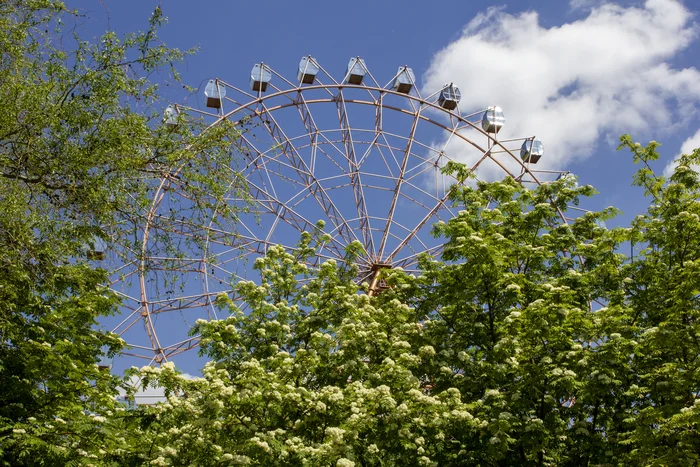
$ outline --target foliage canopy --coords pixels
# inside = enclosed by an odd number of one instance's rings
[[[658,157],[656,142],[642,148],[625,135],[620,142],[642,166],[634,179],[653,203],[626,228],[606,229],[601,222],[615,215],[615,209],[585,214],[569,225],[561,225],[558,212],[594,191],[569,178],[528,190],[512,180],[453,189],[452,201],[463,209],[455,219],[434,226],[446,243],[441,260],[424,257],[419,277],[397,270],[387,271],[390,288],[374,297],[356,282],[352,260],[360,245],[350,246],[347,264],[328,261],[311,270],[303,262],[324,239],[322,232],[304,233],[296,251],[274,247],[254,264],[261,280],[236,285],[237,303],[222,295],[216,303],[230,315],[222,320],[198,322],[202,350],[210,359],[201,378],[186,379],[171,364],[129,372],[166,390],[167,403],[127,410],[113,399],[119,380],[95,365],[105,345],[114,354],[124,344],[118,337],[94,328],[98,316],[116,311],[118,300],[103,286],[107,276],[84,256],[96,236],[128,248],[160,182],[177,185],[188,201],[174,207],[173,216],[154,217],[155,247],[177,252],[181,247],[168,236],[173,223],[186,218],[197,226],[215,210],[223,217],[236,214],[219,210],[236,162],[231,146],[237,135],[226,123],[206,132],[196,121],[184,122],[176,133],[162,125],[157,86],[147,78],[153,73],[167,73],[178,83],[172,64],[185,56],[157,41],[163,12],[157,7],[145,32],[120,38],[109,31],[95,44],[70,35],[64,24],[77,14],[53,0],[11,0],[0,3],[0,396],[0,461],[5,465],[358,465],[692,465],[700,462],[700,182],[697,171],[700,150],[682,157],[669,181],[654,174],[649,165]],[[633,257],[624,254],[632,244],[642,248]],[[446,167],[465,176],[462,166]]]
[[[625,136],[621,141],[644,166],[634,180],[653,198],[653,205],[628,228],[604,229],[602,222],[616,214],[613,208],[583,215],[569,225],[560,223],[558,210],[594,192],[590,186],[577,186],[571,177],[530,191],[512,180],[456,189],[452,200],[464,208],[456,218],[435,227],[435,233],[447,239],[441,261],[424,258],[420,277],[395,270],[389,273],[390,290],[371,297],[352,281],[356,271],[329,260],[311,272],[298,259],[313,251],[314,235],[305,235],[297,253],[275,248],[255,263],[261,282],[241,282],[236,289],[250,311],[222,296],[218,305],[231,311],[227,319],[198,323],[203,352],[212,358],[199,380],[185,380],[171,367],[141,370],[144,379],[168,389],[168,403],[143,411],[157,418],[147,431],[138,431],[130,446],[158,465],[250,464],[255,465],[693,465],[699,461],[700,383],[699,261],[700,255],[700,181],[694,168],[700,161],[700,150],[683,157],[668,183],[647,168],[658,155],[656,142],[642,148]],[[643,248],[633,259],[624,253],[632,243]]]
[[[204,133],[198,121],[183,121],[176,132],[162,124],[162,104],[158,98],[159,87],[149,78],[156,72],[165,83],[180,83],[173,66],[187,54],[164,46],[156,35],[164,20],[160,7],[153,12],[147,31],[121,37],[110,31],[94,42],[81,39],[79,28],[70,26],[80,21],[80,14],[56,0],[9,0],[0,3],[0,388],[0,462],[6,465],[32,465],[40,458],[43,465],[66,465],[81,452],[93,452],[109,438],[101,424],[89,415],[113,409],[117,379],[99,370],[96,364],[103,352],[112,355],[124,345],[122,339],[94,327],[99,316],[115,312],[119,300],[105,287],[107,274],[90,261],[89,252],[105,240],[125,251],[140,251],[143,218],[160,182],[177,186],[192,202],[171,201],[178,213],[152,219],[153,248],[173,249],[172,225],[186,216],[196,222],[217,207],[220,217],[236,215],[221,209],[221,199],[231,183],[235,157],[230,145],[237,135],[227,123]]]

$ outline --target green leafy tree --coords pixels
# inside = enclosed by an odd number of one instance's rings
[[[418,277],[396,270],[388,272],[389,289],[374,297],[353,282],[357,270],[330,260],[309,271],[299,259],[313,253],[315,235],[305,234],[297,253],[275,248],[255,263],[261,281],[239,283],[235,291],[245,305],[220,297],[218,305],[231,311],[229,318],[198,323],[203,351],[212,358],[199,379],[187,381],[171,366],[140,370],[145,382],[165,387],[169,402],[139,412],[152,418],[148,428],[124,418],[114,420],[127,434],[128,456],[157,465],[581,465],[696,465],[700,448],[700,375],[698,261],[700,257],[700,184],[694,168],[700,161],[700,151],[683,157],[668,183],[647,167],[657,156],[655,142],[644,149],[625,136],[622,141],[644,165],[635,179],[653,199],[653,205],[628,228],[606,229],[601,222],[616,214],[613,208],[583,215],[564,226],[559,213],[595,191],[589,186],[578,186],[569,178],[528,190],[512,180],[454,189],[452,200],[464,208],[454,219],[437,225],[434,232],[447,240],[441,261],[425,257]],[[632,259],[624,254],[631,242],[644,249]],[[468,176],[462,166],[446,167],[461,177]],[[111,453],[112,459],[126,459],[125,451]],[[350,260],[360,246],[352,245],[348,253]]]
[[[231,313],[226,319],[198,323],[203,351],[212,358],[199,379],[187,380],[170,364],[131,372],[166,389],[167,404],[127,411],[114,400],[118,380],[95,365],[106,346],[110,355],[124,344],[117,336],[93,328],[99,316],[116,311],[118,301],[104,286],[107,272],[94,267],[87,256],[97,237],[127,251],[139,242],[140,229],[158,187],[176,187],[182,197],[167,195],[172,214],[151,215],[153,246],[170,253],[198,247],[197,235],[188,236],[193,245],[181,245],[173,233],[185,223],[192,232],[208,218],[235,220],[235,208],[222,203],[237,161],[230,148],[238,134],[225,122],[205,131],[200,122],[183,119],[177,131],[161,123],[162,105],[150,76],[158,72],[179,83],[171,64],[185,55],[158,42],[157,31],[164,20],[160,8],[155,9],[146,32],[120,37],[108,32],[97,42],[84,41],[65,26],[77,16],[60,2],[45,0],[0,2],[0,411],[0,461],[5,465],[358,465],[694,465],[699,463],[700,384],[699,265],[700,252],[699,151],[682,157],[669,181],[654,174],[651,165],[658,156],[656,142],[644,148],[623,136],[622,143],[642,166],[634,180],[653,204],[627,228],[607,229],[600,223],[616,214],[614,209],[586,214],[563,226],[560,213],[594,191],[567,178],[529,191],[512,180],[453,189],[452,201],[463,208],[457,217],[434,228],[446,241],[442,260],[423,258],[420,277],[394,270],[387,273],[390,288],[375,297],[354,282],[357,272],[351,263],[360,245],[351,245],[346,263],[326,262],[312,270],[303,263],[326,238],[319,232],[304,234],[296,252],[275,248],[254,263],[261,280],[236,285],[237,303],[221,295],[217,304]],[[643,249],[632,258],[623,254],[631,243]],[[450,165],[445,169],[466,178],[465,167]]]
[[[659,465],[697,465],[700,461],[700,179],[697,169],[700,162],[700,148],[688,155],[680,156],[673,174],[668,181],[653,172],[649,165],[659,158],[656,141],[644,148],[623,135],[621,146],[632,150],[635,162],[644,164],[635,177],[635,185],[642,187],[652,202],[647,214],[636,218],[630,227],[630,240],[644,247],[641,254],[627,265],[624,284],[626,303],[629,309],[620,324],[621,342],[634,353],[628,353],[629,371],[625,381],[626,394],[620,401],[615,419],[620,429],[620,444],[627,446],[627,456],[632,462]]]
[[[98,317],[117,311],[118,300],[104,285],[108,274],[91,262],[90,251],[103,241],[117,251],[132,251],[157,187],[177,187],[183,197],[168,199],[174,211],[151,218],[154,248],[181,248],[173,237],[174,226],[184,215],[194,224],[216,212],[219,220],[236,216],[220,202],[235,178],[235,155],[230,148],[237,135],[226,121],[205,132],[201,122],[182,118],[176,131],[162,122],[163,103],[152,77],[157,73],[159,82],[181,86],[174,65],[187,55],[160,43],[157,33],[164,21],[160,7],[156,8],[145,31],[120,37],[109,31],[95,41],[84,40],[73,24],[82,20],[79,13],[54,0],[9,0],[0,2],[0,389],[0,462],[4,465],[65,465],[99,455],[112,437],[105,427],[105,416],[116,409],[114,398],[117,380],[96,365],[104,352],[111,356],[123,346],[121,338],[95,328]]]

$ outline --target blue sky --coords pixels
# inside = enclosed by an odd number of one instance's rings
[[[212,77],[246,88],[251,66],[262,61],[293,79],[300,57],[311,54],[340,80],[350,57],[362,56],[374,77],[385,82],[395,75],[398,65],[412,66],[421,92],[426,95],[450,81],[460,86],[463,108],[477,110],[496,104],[502,107],[507,119],[501,137],[539,136],[547,149],[539,168],[568,170],[579,176],[579,183],[594,185],[600,194],[582,205],[594,211],[613,204],[625,213],[609,225],[622,225],[646,208],[640,189],[630,186],[635,168],[628,153],[616,151],[618,135],[627,132],[644,144],[651,139],[662,142],[662,158],[655,167],[662,172],[680,152],[700,146],[700,73],[695,67],[700,61],[700,0],[663,0],[603,2],[594,0],[485,2],[443,1],[438,3],[356,1],[256,2],[210,1],[80,0],[67,3],[82,10],[92,20],[87,31],[94,35],[107,28],[120,32],[145,29],[150,12],[160,3],[169,22],[160,35],[168,45],[184,49],[197,45],[199,52],[180,67],[185,82],[196,87]],[[454,142],[446,146],[456,160],[473,161],[474,154]],[[432,133],[426,136],[428,145],[444,145],[444,134]],[[484,166],[481,177],[492,180],[503,175],[492,167]],[[172,92],[173,100],[183,98]],[[175,321],[164,327],[179,326]]]
[[[199,47],[199,52],[182,66],[184,81],[197,87],[203,80],[216,77],[244,86],[252,64],[262,61],[292,76],[300,57],[311,54],[327,69],[341,74],[349,57],[361,55],[375,76],[391,78],[400,64],[413,67],[419,86],[450,80],[462,85],[463,102],[470,98],[470,92],[488,94],[488,100],[504,108],[507,128],[516,124],[528,134],[542,135],[551,166],[576,172],[581,183],[592,183],[601,193],[590,208],[618,205],[629,219],[642,208],[638,194],[629,184],[634,169],[627,154],[615,151],[618,135],[626,131],[643,144],[653,138],[663,144],[659,171],[680,152],[682,144],[695,135],[700,146],[698,106],[700,99],[700,76],[695,67],[700,61],[698,17],[700,2],[667,0],[602,2],[592,0],[481,2],[445,1],[433,5],[423,2],[324,1],[288,2],[235,2],[224,0],[197,3],[181,0],[161,2],[138,0],[82,0],[68,3],[84,11],[102,27],[122,31],[146,28],[149,14],[159,2],[169,20],[161,35],[167,44],[180,48]],[[473,49],[491,39],[502,49],[492,59],[502,65],[487,66]],[[580,98],[560,103],[562,108],[551,112],[552,103],[562,96],[578,93]],[[643,76],[641,71],[666,68],[674,73]],[[668,85],[668,81],[682,73],[687,83]],[[572,64],[556,63],[567,56],[579,64],[567,73]],[[558,48],[561,54],[544,64],[541,60]],[[583,70],[602,67],[598,76],[587,76]],[[482,85],[498,77],[510,77],[491,87]],[[507,29],[514,35],[510,39],[499,38]],[[487,24],[477,27],[473,22],[479,16]],[[586,47],[592,41],[601,41],[601,47]],[[532,103],[532,113],[520,107]],[[630,66],[613,66],[628,59]],[[607,58],[601,59],[600,52],[607,49]],[[505,97],[499,99],[499,84]],[[640,50],[624,53],[637,45]],[[616,105],[605,105],[614,98]],[[464,30],[472,22],[472,31]]]

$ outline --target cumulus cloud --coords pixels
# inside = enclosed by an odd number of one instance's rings
[[[569,3],[570,8],[575,9],[587,9],[592,7],[597,6],[602,3],[600,0],[570,0]]]
[[[453,81],[462,91],[461,109],[477,109],[496,104],[502,107],[506,116],[506,125],[498,136],[502,139],[535,135],[544,142],[546,153],[537,165],[538,169],[565,168],[567,162],[591,156],[600,140],[614,141],[623,132],[643,133],[653,127],[673,131],[697,113],[700,96],[700,72],[695,68],[674,68],[670,61],[697,39],[698,29],[689,10],[676,0],[647,0],[643,6],[628,7],[612,4],[593,6],[584,18],[555,27],[547,28],[540,26],[537,12],[509,14],[502,8],[491,8],[476,17],[465,27],[461,36],[435,55],[424,77],[425,91],[430,93]],[[459,160],[473,163],[480,155],[454,139],[447,144],[447,150]],[[492,164],[479,170],[482,178],[502,178],[503,172]],[[570,4],[576,6],[591,5],[595,2],[581,1]],[[503,161],[510,168],[514,163]]]
[[[683,144],[681,145],[680,152],[677,157],[679,157],[684,154],[691,154],[695,149],[700,148],[700,128],[693,136],[692,136],[685,140]],[[676,166],[678,165],[677,160],[674,159],[673,161],[669,162],[664,171],[664,176],[669,177],[673,172]],[[700,169],[700,167],[695,167],[696,170]]]

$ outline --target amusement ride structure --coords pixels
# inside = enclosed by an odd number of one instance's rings
[[[344,260],[346,246],[358,240],[365,251],[356,261],[360,271],[357,281],[370,283],[370,292],[380,288],[379,271],[397,267],[416,272],[418,257],[423,253],[440,256],[442,241],[431,236],[432,225],[457,214],[448,199],[451,185],[458,182],[440,171],[448,161],[466,162],[453,156],[454,147],[472,155],[467,166],[479,178],[480,168],[488,164],[520,182],[534,186],[568,173],[535,169],[544,152],[543,143],[534,136],[498,139],[506,118],[499,106],[465,111],[460,107],[461,91],[451,83],[429,95],[422,95],[410,67],[403,66],[383,84],[372,75],[362,58],[351,58],[343,75],[337,80],[310,56],[301,59],[295,77],[289,79],[266,64],[254,64],[245,89],[216,78],[207,82],[204,91],[206,109],[174,104],[165,110],[165,123],[175,129],[184,116],[200,116],[213,127],[226,120],[242,128],[235,148],[241,165],[231,168],[232,176],[244,176],[249,208],[228,226],[212,220],[211,224],[185,228],[175,234],[187,237],[195,228],[204,238],[204,246],[172,258],[150,256],[149,222],[141,227],[141,252],[133,258],[122,258],[112,287],[123,297],[122,314],[112,328],[130,344],[124,355],[141,359],[142,364],[159,364],[197,347],[200,338],[187,334],[196,318],[217,318],[213,300],[221,292],[231,293],[232,285],[250,274],[252,259],[265,253],[271,245],[279,244],[291,249],[304,231],[315,231],[319,220],[326,222],[323,231],[331,237],[311,261]],[[148,220],[166,208],[168,197],[178,195],[165,179],[155,192]],[[179,287],[167,287],[158,281],[158,272],[165,268],[179,277]],[[234,205],[245,201],[233,190],[228,201]]]

